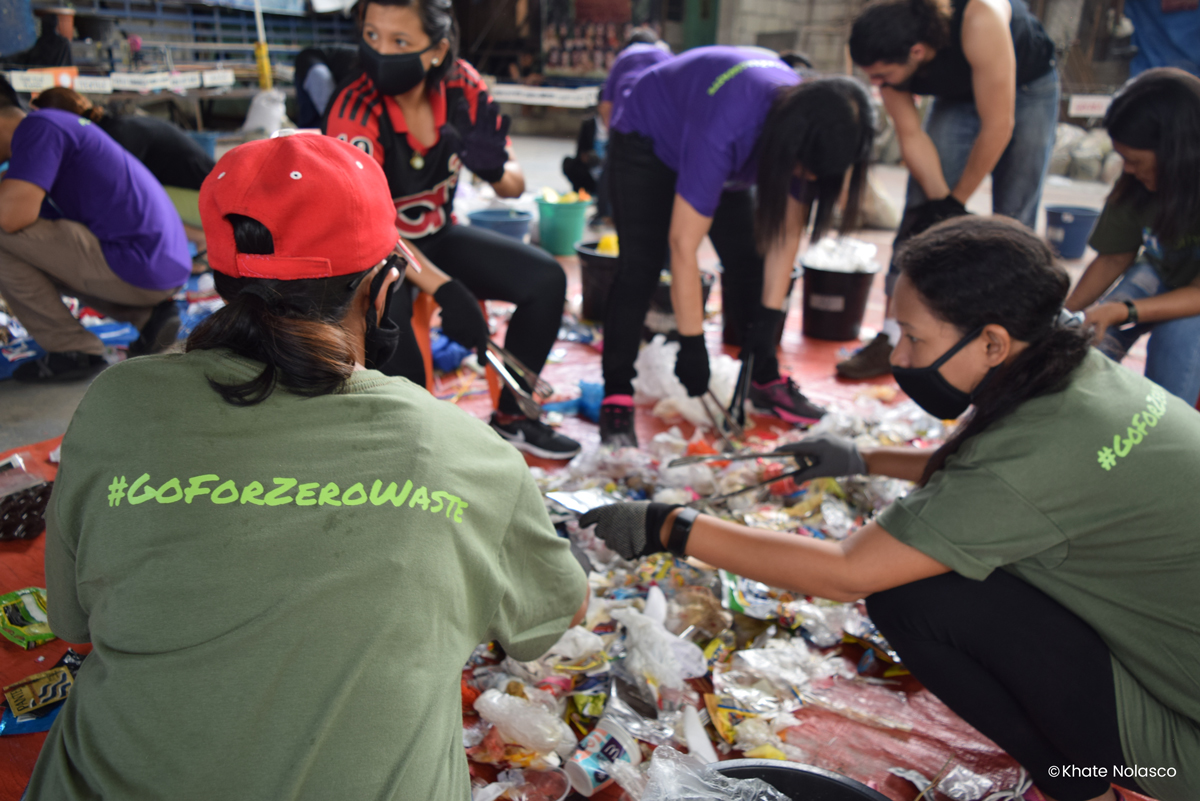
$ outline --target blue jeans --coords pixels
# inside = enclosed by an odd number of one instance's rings
[[[1149,332],[1145,376],[1194,407],[1200,395],[1200,315],[1150,323],[1142,323],[1126,329],[1108,328],[1099,349],[1115,361],[1121,361],[1135,342]],[[1157,271],[1143,258],[1128,269],[1121,280],[1102,298],[1101,302],[1119,302],[1157,296],[1171,289],[1162,281]]]
[[[992,173],[993,213],[1014,218],[1030,228],[1034,228],[1045,177],[1054,145],[1059,101],[1058,71],[1052,69],[1048,74],[1016,88],[1015,123],[1011,139]],[[936,98],[923,126],[938,151],[943,174],[951,190],[959,182],[981,127],[981,123],[974,101],[948,101]],[[907,190],[906,209],[925,202],[925,195],[918,183],[910,177]]]

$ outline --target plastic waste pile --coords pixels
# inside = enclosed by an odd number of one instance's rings
[[[548,654],[534,663],[516,663],[491,646],[478,649],[463,672],[464,742],[476,776],[477,792],[498,792],[486,798],[529,798],[511,780],[503,790],[478,766],[565,774],[574,789],[588,797],[617,777],[633,798],[654,798],[654,760],[667,747],[688,752],[690,761],[710,762],[736,751],[744,756],[804,761],[807,751],[789,742],[789,730],[801,725],[793,713],[807,705],[877,728],[903,732],[903,694],[894,692],[895,714],[875,703],[869,710],[858,700],[863,673],[876,680],[904,672],[898,658],[867,617],[863,606],[804,597],[666,554],[626,562],[575,521],[580,513],[603,503],[642,499],[695,504],[711,513],[749,525],[818,538],[842,539],[908,488],[907,482],[878,478],[818,479],[798,486],[789,478],[707,508],[703,499],[793,470],[792,464],[758,459],[668,467],[676,457],[715,452],[700,434],[688,440],[675,428],[655,436],[643,449],[585,450],[560,472],[534,471],[553,518],[590,563],[591,602],[585,624],[568,631]],[[847,409],[830,412],[813,430],[855,438],[859,445],[932,444],[943,437],[942,424],[908,401],[890,407],[866,396]],[[747,439],[743,446],[762,453],[805,435],[789,431],[776,440]]]

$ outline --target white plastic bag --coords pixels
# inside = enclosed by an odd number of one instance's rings
[[[569,755],[575,748],[577,740],[565,723],[545,708],[522,698],[505,694],[495,689],[489,689],[476,699],[474,707],[484,719],[493,724],[506,742],[514,743],[541,754],[556,752],[561,756]]]

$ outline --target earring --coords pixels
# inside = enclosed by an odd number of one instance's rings
[[[432,61],[432,65],[435,66],[437,66],[439,62],[437,58],[434,58]]]

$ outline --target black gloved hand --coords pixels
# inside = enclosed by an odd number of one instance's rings
[[[680,347],[675,366],[675,373],[691,397],[697,397],[708,391],[710,379],[709,360],[703,335],[679,336]]]
[[[755,355],[774,354],[779,337],[780,331],[786,319],[786,312],[782,310],[769,309],[760,305],[749,324],[744,339],[744,348]]]
[[[480,92],[477,99],[474,122],[472,122],[467,101],[461,98],[456,105],[450,121],[457,131],[461,142],[460,156],[464,164],[474,173],[488,183],[495,183],[503,179],[504,167],[509,158],[506,150],[507,134],[512,120],[506,115],[501,115],[498,103],[491,102],[485,93]]]
[[[434,299],[441,308],[442,329],[445,336],[465,347],[475,349],[482,360],[490,334],[487,323],[478,300],[462,282],[452,279],[441,286],[434,294]]]
[[[840,477],[867,474],[867,467],[863,458],[855,444],[849,439],[828,434],[821,434],[806,438],[800,441],[779,446],[777,450],[790,452],[796,457],[797,465],[803,467],[806,455],[816,463],[793,478],[798,483],[820,477]]]
[[[668,550],[661,541],[661,529],[671,511],[681,506],[644,501],[636,502],[617,503],[595,508],[584,514],[579,521],[581,527],[596,525],[595,534],[606,543],[609,548],[627,560],[631,560]]]
[[[946,197],[938,200],[928,201],[905,211],[894,245],[898,244],[923,232],[934,225],[945,220],[970,213],[960,201],[951,194]]]

